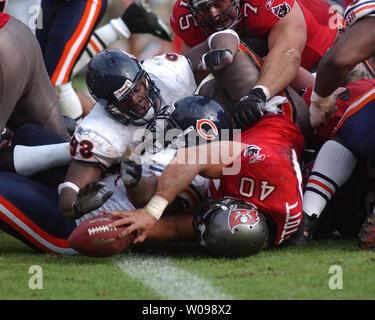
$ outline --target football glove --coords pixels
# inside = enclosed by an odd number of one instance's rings
[[[209,71],[209,72],[221,70],[221,69],[233,62],[233,56],[231,50],[227,49],[214,49],[202,55],[198,66],[198,70],[201,71]]]
[[[100,193],[101,189],[105,186],[105,183],[100,181],[94,181],[89,183],[84,187],[79,190],[77,197],[73,205],[73,211],[75,212],[76,216],[80,217],[87,213],[99,208],[113,195],[114,191],[112,190],[107,191],[104,193]]]
[[[128,146],[123,156],[121,163],[121,174],[122,180],[124,184],[127,188],[131,188],[135,187],[138,183],[142,176],[142,167],[140,159],[134,155],[134,147],[132,146]]]
[[[234,105],[233,117],[234,121],[239,128],[244,129],[251,127],[257,122],[262,119],[263,115],[262,109],[266,103],[266,96],[261,88],[255,88],[250,91],[248,95],[244,97]]]

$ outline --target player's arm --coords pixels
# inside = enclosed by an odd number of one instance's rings
[[[175,156],[169,165],[168,165],[159,179],[155,194],[144,208],[133,211],[116,211],[111,214],[121,218],[112,224],[113,227],[124,225],[128,225],[121,234],[123,237],[137,230],[138,235],[134,242],[142,242],[146,238],[156,222],[162,215],[165,209],[176,197],[180,193],[192,182],[195,176],[199,174],[208,178],[219,178],[223,173],[224,168],[231,163],[241,152],[245,146],[238,142],[226,141],[221,141],[210,144],[178,150]],[[208,160],[203,163],[198,159],[203,159]]]
[[[182,47],[181,45],[180,53],[184,55],[192,48],[190,47],[186,44],[183,42]]]
[[[128,198],[135,208],[139,208],[142,207],[148,203],[155,191],[156,190],[157,180],[155,177],[141,177],[141,178],[135,187],[126,187],[126,191]]]
[[[245,129],[250,127],[262,118],[263,114],[262,109],[268,100],[288,86],[296,77],[301,61],[301,56],[306,43],[307,31],[303,13],[296,1],[291,10],[280,20],[272,26],[268,38],[269,53],[265,58],[259,77],[257,81],[249,93],[234,105],[233,118],[238,127]]]
[[[315,87],[315,91],[319,96],[324,97],[331,95],[339,86],[342,86],[349,72],[359,63],[367,59],[375,54],[375,17],[365,17],[355,22],[349,29],[348,29],[328,52],[324,55],[319,64],[317,72]]]
[[[225,31],[216,32],[209,37],[208,39],[192,48],[184,55],[191,61],[196,82],[198,84],[211,72],[219,71],[228,65],[232,63],[234,55],[238,52],[239,38],[236,32],[232,30],[223,30]]]
[[[59,209],[62,214],[66,217],[72,219],[76,219],[80,217],[74,210],[73,205],[77,199],[77,197],[79,190],[85,187],[88,183],[99,180],[101,178],[102,170],[100,167],[92,166],[87,166],[80,164],[77,160],[72,160],[67,173],[64,184],[60,185],[59,205]]]
[[[268,42],[269,52],[265,59],[264,63],[261,70],[260,76],[256,84],[257,85],[265,86],[269,91],[269,98],[272,97],[289,85],[296,76],[301,62],[301,56],[306,43],[307,33],[306,25],[303,13],[297,1],[296,1],[288,14],[275,24],[271,28],[268,38]]]

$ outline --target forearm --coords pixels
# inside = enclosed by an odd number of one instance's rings
[[[336,89],[344,84],[345,80],[349,73],[352,67],[340,67],[334,64],[330,63],[324,63],[324,66],[320,64],[317,71],[317,75],[315,83],[314,90],[319,96],[324,97],[330,96]]]
[[[337,88],[343,85],[350,71],[359,63],[369,58],[375,54],[375,43],[374,39],[375,35],[375,17],[365,17],[355,22],[350,28],[349,28],[323,57],[320,62],[317,72],[317,77],[315,85],[315,89],[316,93],[323,97],[326,97],[333,93]]]
[[[167,166],[162,175],[159,179],[156,190],[155,194],[161,196],[166,199],[170,203],[175,199],[178,194],[185,190],[194,179],[197,174],[198,176],[200,169],[199,165],[180,164],[176,163]]]
[[[296,49],[292,49],[286,50],[287,49],[277,50],[278,49],[270,51],[270,52],[265,59],[258,81],[255,85],[259,85],[264,86],[269,89],[270,96],[269,98],[274,96],[287,87],[296,77],[299,67],[300,67],[301,57],[299,53]]]
[[[84,166],[73,160],[70,165],[67,174],[65,178],[65,182],[59,186],[59,211],[66,217],[72,219],[77,219],[78,217],[73,209],[73,205],[77,198],[77,195],[80,189],[84,187],[89,183],[96,180],[100,179],[102,171],[101,168],[97,167]],[[66,187],[62,187],[63,184]]]
[[[73,204],[76,199],[78,192],[77,192],[70,188],[65,188],[61,191],[59,199],[59,210],[63,215],[65,217],[69,219],[77,219],[79,218],[76,214],[73,209]]]
[[[306,88],[313,87],[315,82],[315,78],[313,74],[307,70],[302,67],[299,67],[295,78],[290,85],[293,89],[297,91]]]
[[[150,200],[156,189],[157,182],[156,178],[152,177],[142,177],[141,179],[135,187],[131,188],[128,187],[126,190],[127,195],[130,201],[131,201],[135,208],[139,208],[145,206],[149,200]]]

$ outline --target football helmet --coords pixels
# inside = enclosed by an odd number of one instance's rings
[[[86,73],[86,82],[89,91],[96,101],[103,100],[106,110],[112,115],[124,124],[144,125],[154,116],[155,110],[159,108],[160,104],[160,97],[159,90],[136,58],[119,49],[109,49],[101,52],[94,56],[88,65]],[[137,89],[142,83],[145,88],[145,92],[144,96],[135,102],[131,100]],[[123,104],[127,105],[124,110]]]
[[[218,256],[246,256],[256,254],[263,249],[266,249],[268,245],[269,229],[265,218],[261,212],[252,204],[244,201],[228,197],[209,201],[208,204],[203,204],[195,210],[193,225],[196,232],[200,240],[200,244],[208,250],[212,254]]]
[[[0,0],[0,12],[4,12],[7,4],[7,0]]]
[[[210,33],[227,29],[231,29],[235,27],[243,18],[240,9],[240,0],[231,0],[229,5],[226,6],[225,0],[188,0],[187,8],[190,11],[197,26],[202,27],[206,33]],[[211,17],[209,13],[211,6],[215,6],[219,12],[215,17]]]
[[[181,99],[174,103],[166,106],[161,109],[149,123],[147,127],[154,135],[159,142],[162,149],[167,147],[176,149],[198,145],[204,143],[208,143],[220,140],[232,140],[232,120],[228,113],[223,108],[220,104],[210,98],[198,95],[192,95]]]

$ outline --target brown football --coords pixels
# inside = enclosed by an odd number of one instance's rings
[[[117,219],[109,215],[100,215],[87,219],[76,227],[68,238],[69,245],[81,255],[95,257],[109,257],[118,254],[129,246],[133,241],[135,237],[134,233],[122,238],[118,238],[119,233],[124,230],[124,227],[114,228],[110,228],[109,224]]]

